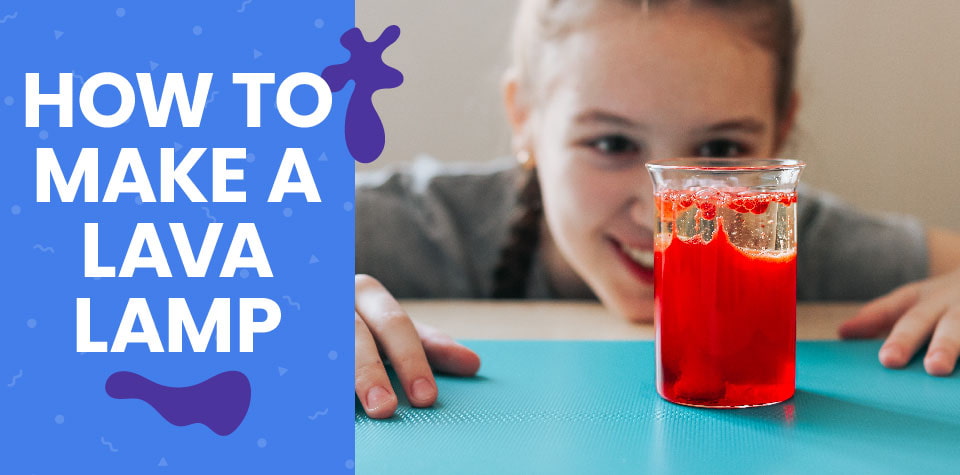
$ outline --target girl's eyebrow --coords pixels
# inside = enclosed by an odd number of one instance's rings
[[[762,122],[758,120],[750,118],[738,119],[729,120],[710,125],[699,130],[699,132],[706,133],[729,132],[733,131],[738,132],[742,132],[754,134],[763,134],[766,130],[766,125]]]
[[[646,128],[646,126],[619,115],[597,109],[589,109],[578,114],[574,117],[575,122],[587,124],[592,123],[602,123],[619,126],[633,128]]]
[[[766,132],[766,126],[762,121],[751,118],[735,119],[727,120],[698,129],[697,132],[702,133],[739,132],[761,135]],[[646,125],[631,120],[625,117],[605,111],[597,109],[591,109],[580,113],[575,116],[575,122],[583,124],[601,123],[623,127],[642,129],[647,129]]]

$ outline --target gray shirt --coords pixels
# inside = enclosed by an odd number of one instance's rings
[[[508,233],[509,218],[515,206],[520,172],[513,161],[500,160],[484,164],[443,164],[425,159],[399,170],[385,170],[357,174],[356,203],[356,272],[376,276],[397,298],[487,298],[492,294],[493,271]],[[898,215],[875,215],[857,210],[830,194],[801,185],[798,206],[798,299],[810,301],[837,300],[863,300],[879,296],[905,283],[927,277],[928,257],[924,228],[916,219]],[[535,255],[526,296],[537,299],[556,298],[551,293],[543,261]]]

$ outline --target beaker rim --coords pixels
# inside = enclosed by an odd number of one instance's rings
[[[660,159],[648,162],[645,167],[652,170],[699,170],[733,172],[740,171],[753,171],[764,170],[769,171],[799,169],[803,169],[806,165],[803,161],[795,159],[771,158],[728,158],[706,157],[682,157],[676,158]]]

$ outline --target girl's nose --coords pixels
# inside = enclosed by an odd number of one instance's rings
[[[653,210],[652,205],[654,197],[654,193],[652,180],[647,171],[645,166],[640,166],[637,175],[634,179],[635,187],[629,210],[630,217],[632,221],[638,224],[647,224],[651,222],[653,218]]]
[[[645,197],[637,196],[630,205],[629,212],[630,218],[635,224],[646,225],[653,219],[652,210],[649,204],[652,198],[653,197]]]

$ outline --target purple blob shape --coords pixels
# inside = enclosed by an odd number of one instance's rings
[[[342,34],[340,42],[352,54],[347,62],[325,68],[321,75],[333,92],[341,91],[351,79],[356,84],[347,106],[345,122],[345,136],[348,149],[357,162],[366,163],[374,161],[383,151],[385,143],[385,134],[382,122],[372,102],[372,94],[378,90],[398,87],[404,80],[401,72],[385,64],[382,59],[383,51],[396,41],[400,34],[400,27],[393,25],[386,28],[377,40],[367,43],[358,28],[353,28]]]
[[[184,426],[196,423],[205,425],[218,435],[225,436],[234,432],[244,419],[248,410],[251,396],[251,388],[249,380],[242,372],[230,371],[218,374],[196,385],[185,387],[169,387],[158,384],[136,373],[121,371],[111,375],[106,382],[105,387],[107,394],[116,399],[141,399],[151,406],[167,421],[177,426]]]

